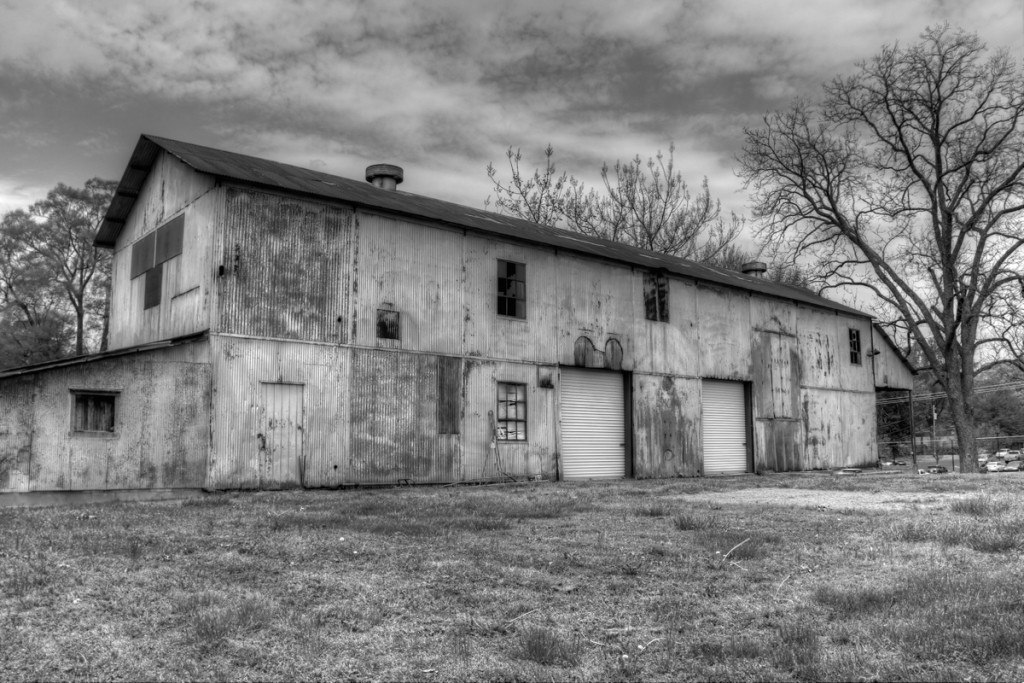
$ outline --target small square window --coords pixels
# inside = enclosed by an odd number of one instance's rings
[[[376,333],[377,339],[385,339],[400,340],[400,315],[398,311],[387,309],[377,309]]]
[[[74,402],[72,421],[72,431],[78,433],[114,433],[116,423],[115,419],[117,394],[113,392],[92,393],[80,392],[73,392]]]
[[[498,382],[497,387],[497,414],[496,418],[497,430],[497,439],[505,441],[527,441],[527,403],[526,392],[527,388],[525,384]]]
[[[856,329],[850,328],[849,331],[850,357],[851,364],[857,365],[861,365],[861,348],[860,331]]]
[[[644,295],[645,315],[647,320],[662,322],[668,322],[668,295],[669,287],[668,278],[663,273],[644,273]]]
[[[525,265],[498,259],[497,264],[497,314],[504,316],[525,319],[526,315]]]

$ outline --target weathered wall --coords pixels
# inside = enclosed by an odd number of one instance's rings
[[[877,389],[896,389],[909,390],[913,389],[913,375],[887,337],[875,329],[873,339],[874,349],[877,353],[872,358],[874,373],[874,382]]]
[[[215,228],[221,220],[222,194],[212,178],[195,173],[174,157],[161,152],[116,242],[112,267],[112,293],[109,349],[115,349],[199,332],[210,327],[213,244]],[[158,306],[143,310],[145,275],[131,279],[132,246],[140,239],[182,212],[184,216],[183,253],[163,264],[161,302]]]
[[[211,378],[207,344],[203,342],[46,370],[0,382],[0,401],[22,400],[25,404],[2,417],[5,428],[0,430],[0,491],[56,491],[155,488],[197,488],[203,486],[209,445]],[[117,392],[114,432],[108,436],[72,432],[73,390]]]
[[[348,300],[353,218],[353,211],[344,207],[236,187],[226,187],[225,227],[216,265],[218,316],[214,331],[257,337],[343,343],[349,340],[350,316]]]
[[[633,374],[633,396],[634,450],[633,475],[640,478],[699,476],[701,472],[702,458],[699,451],[700,435],[700,380],[667,376]]]
[[[802,417],[806,439],[806,447],[802,469],[823,469],[841,467],[871,466],[877,463],[876,442],[876,427],[874,407],[875,397],[874,392],[825,391],[806,387],[802,392]]]

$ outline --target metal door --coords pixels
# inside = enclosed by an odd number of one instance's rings
[[[741,474],[748,472],[747,425],[747,413],[744,383],[740,382],[702,380],[702,434],[704,465],[703,474]]]
[[[273,383],[263,382],[261,386],[261,402],[262,408],[261,431],[258,438],[260,451],[260,487],[264,489],[275,489],[301,486],[303,467],[303,396],[304,384]]]
[[[560,373],[561,465],[563,479],[619,479],[626,477],[624,390],[623,377],[619,373],[563,368]]]

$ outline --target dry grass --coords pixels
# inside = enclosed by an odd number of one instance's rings
[[[1024,542],[1024,478],[790,475],[585,484],[232,494],[176,502],[45,509],[0,509],[0,666],[5,680],[98,679],[642,680],[879,680],[1018,679],[1024,667],[1024,640],[1018,636],[1024,601],[1011,582]],[[880,504],[860,509],[786,502],[794,491],[817,492],[826,503],[839,492],[863,493]],[[740,491],[779,493],[774,504],[716,503],[714,496],[743,501]],[[893,496],[902,496],[902,509],[886,508]]]

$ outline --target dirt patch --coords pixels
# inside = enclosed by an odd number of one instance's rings
[[[841,491],[777,488],[748,488],[736,490],[698,492],[685,496],[686,500],[728,505],[766,505],[786,507],[814,507],[826,509],[886,510],[916,508],[927,508],[943,506],[953,499],[962,497],[962,493],[881,492]]]

